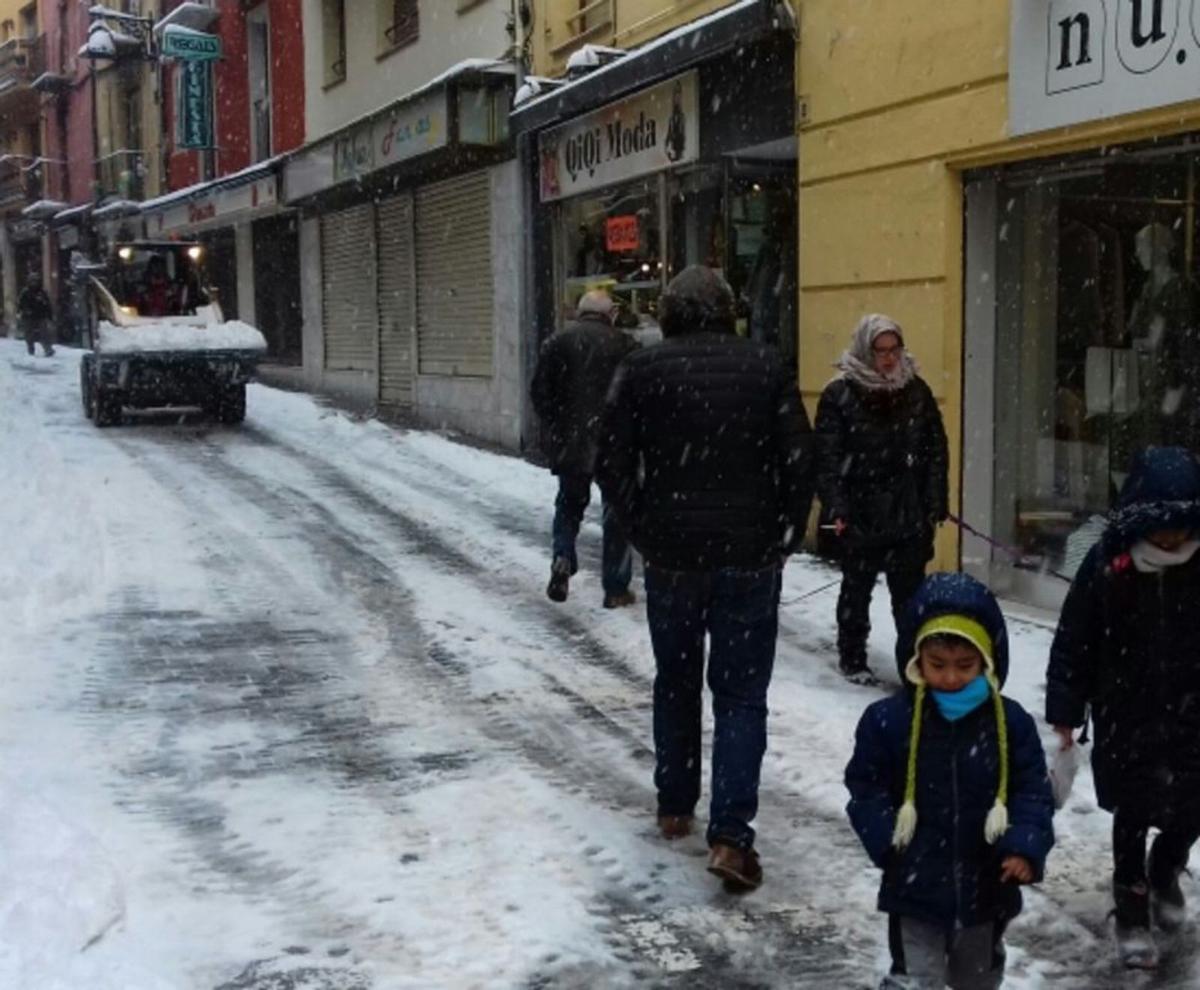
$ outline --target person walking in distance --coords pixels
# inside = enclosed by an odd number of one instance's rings
[[[53,314],[51,302],[43,287],[40,275],[35,272],[29,275],[18,297],[17,304],[18,318],[22,328],[27,350],[30,356],[35,355],[35,343],[40,343],[45,356],[51,356],[54,352],[51,336],[51,325]]]
[[[895,618],[923,580],[926,562],[932,558],[934,530],[948,515],[948,445],[940,412],[928,385],[918,376],[915,362],[906,349],[901,327],[887,316],[872,313],[861,318],[852,336],[851,344],[836,364],[839,374],[823,389],[814,426],[818,439],[818,494],[822,504],[821,523],[835,534],[843,575],[837,610],[839,669],[846,678],[861,685],[877,683],[867,663],[870,602],[878,573],[885,573]]]
[[[568,598],[570,578],[577,572],[576,540],[584,514],[590,500],[600,418],[612,376],[621,360],[639,345],[614,325],[616,307],[608,293],[594,289],[580,298],[576,318],[543,345],[531,386],[531,400],[544,426],[542,447],[559,482],[552,531],[552,562],[547,594],[552,601],[563,602]],[[605,609],[631,605],[636,599],[629,587],[632,575],[632,557],[627,539],[607,502],[602,505],[602,579]]]
[[[709,268],[691,265],[672,280],[661,298],[660,318],[665,340],[628,356],[614,378],[602,426],[596,479],[645,562],[647,613],[656,666],[653,694],[658,827],[668,840],[689,834],[701,789],[701,714],[708,638],[707,678],[713,699],[712,789],[708,824],[709,870],[738,892],[757,888],[764,876],[754,847],[760,771],[767,738],[767,695],[775,655],[782,564],[803,537],[812,495],[810,428],[791,372],[781,361],[776,348],[736,336],[734,294],[722,278]]]
[[[1155,968],[1159,961],[1158,936],[1174,937],[1187,922],[1181,877],[1200,832],[1200,625],[1195,618],[1200,592],[1200,465],[1192,453],[1180,447],[1150,447],[1136,454],[1104,534],[1083,561],[1067,594],[1051,648],[1046,678],[1046,716],[1066,750],[1075,745],[1074,732],[1085,723],[1089,705],[1094,726],[1093,777],[1098,805],[1112,814],[1112,887],[1120,962],[1130,968]],[[1160,829],[1146,858],[1149,829]]]

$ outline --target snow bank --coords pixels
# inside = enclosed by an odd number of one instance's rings
[[[105,354],[118,354],[175,351],[208,351],[245,350],[266,353],[266,340],[258,330],[241,321],[233,320],[205,325],[172,323],[168,321],[152,322],[126,327],[118,327],[108,322],[100,321],[98,351]]]
[[[0,777],[0,874],[5,880],[0,886],[0,984],[9,987],[37,987],[47,990],[59,987],[114,985],[98,984],[82,956],[124,918],[124,896],[114,868],[96,839],[58,815],[53,809],[9,779]]]

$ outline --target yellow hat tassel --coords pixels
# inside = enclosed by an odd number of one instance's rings
[[[926,685],[922,680],[916,687],[905,782],[904,801],[897,815],[893,833],[892,845],[901,851],[909,845],[915,833],[917,822],[917,813],[915,802],[917,759],[922,718],[926,689]]]
[[[989,671],[987,678],[991,690],[995,711],[999,749],[1000,775],[996,800],[985,821],[985,838],[989,844],[994,844],[1009,828],[1009,818],[1006,805],[1009,773],[1009,758],[1006,720],[1002,696],[993,674]]]

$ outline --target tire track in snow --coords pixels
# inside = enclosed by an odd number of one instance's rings
[[[649,679],[595,641],[570,614],[530,598],[526,585],[496,585],[493,575],[480,574],[476,560],[447,544],[431,527],[379,502],[325,463],[316,464],[324,483],[368,513],[375,523],[398,533],[404,543],[416,543],[430,558],[459,578],[466,574],[486,592],[532,606],[561,634],[564,629],[569,633],[560,645],[565,652],[638,684],[644,698],[649,696]],[[558,787],[577,794],[581,786],[594,792],[611,770],[610,761],[594,762],[582,758],[585,751],[574,738],[557,739],[550,745],[531,740],[531,712],[495,715],[496,699],[487,699],[485,716],[501,730],[497,742],[511,744],[517,739],[523,755],[534,760]],[[549,691],[569,697],[576,712],[581,712],[608,735],[615,735],[627,750],[650,757],[641,740],[649,721],[647,716],[636,731],[598,710],[596,705],[543,670],[539,673],[550,682]],[[650,765],[647,761],[640,772],[642,798],[628,801],[629,781],[619,779],[607,788],[609,806],[642,823],[648,822],[654,796],[649,788]],[[315,514],[320,525],[310,528],[330,539],[341,525],[326,506],[294,488],[288,494],[293,512]],[[226,464],[221,470],[231,471],[233,483],[250,481],[246,496],[279,498],[278,481],[267,484],[242,469]],[[343,570],[366,557],[361,533],[337,536],[335,553],[347,556]],[[457,658],[444,644],[430,651],[433,661],[461,678],[472,664]],[[397,573],[376,557],[371,564],[378,572],[360,584],[371,589],[398,579]],[[804,945],[804,933],[790,928],[781,934],[780,945]],[[580,785],[578,766],[563,767],[563,752],[571,754],[574,764],[587,764],[588,778]],[[810,949],[792,951],[794,956],[809,954],[804,967],[812,972],[822,968]],[[831,844],[851,848],[839,819]],[[558,721],[542,722],[542,730],[561,735]],[[839,951],[835,967],[840,979],[845,976],[845,958]],[[813,882],[808,874],[795,878],[795,889],[802,889]],[[811,809],[797,808],[797,817],[813,821]],[[809,914],[810,936],[821,925]],[[777,979],[780,974],[763,973],[760,978]],[[794,916],[797,909],[793,904],[784,910]],[[700,947],[698,958],[713,953]],[[773,956],[779,959],[783,949],[777,949]],[[764,793],[764,802],[774,798]],[[821,883],[823,889],[837,889]]]

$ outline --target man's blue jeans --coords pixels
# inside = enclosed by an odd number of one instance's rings
[[[705,660],[705,634],[710,638],[707,679],[713,697],[714,729],[712,763],[712,795],[707,836],[709,844],[719,841],[745,849],[753,847],[755,833],[750,824],[757,812],[760,769],[766,746],[767,696],[776,648],[782,567],[775,565],[756,571],[728,569],[700,572],[669,571],[647,564],[645,570],[648,621],[657,665],[654,693],[655,778],[659,815],[692,815],[701,791],[701,713]]]
[[[559,490],[556,500],[552,534],[552,552],[554,557],[565,557],[570,563],[573,574],[577,568],[576,540],[584,514],[590,500],[592,477],[586,474],[565,473],[558,476]],[[605,594],[616,594],[626,591],[632,578],[632,554],[627,539],[611,508],[602,500],[602,583]]]

